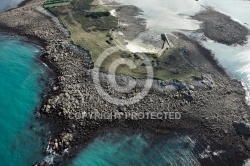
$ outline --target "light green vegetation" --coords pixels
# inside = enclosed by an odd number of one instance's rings
[[[167,50],[163,53],[161,57],[158,57],[157,54],[144,54],[148,57],[146,58],[150,61],[144,61],[137,53],[123,52],[121,51],[117,53],[115,53],[109,56],[104,62],[101,67],[101,70],[107,72],[108,68],[111,64],[113,62],[119,58],[123,58],[132,60],[136,66],[135,68],[131,69],[126,65],[121,65],[116,71],[117,73],[131,76],[135,78],[146,78],[147,76],[147,71],[145,66],[147,66],[147,63],[151,63],[153,67],[154,73],[154,78],[163,80],[168,79],[173,79],[184,80],[191,77],[192,76],[199,76],[201,73],[194,68],[188,61],[186,56],[189,56],[182,53],[184,53],[184,49],[178,48],[174,48],[174,47]]]
[[[180,48],[172,48],[170,49],[165,51],[162,56],[156,59],[155,60],[157,64],[154,68],[154,77],[160,79],[166,79],[170,78],[175,79],[185,80],[185,79],[195,75],[200,75],[200,72],[195,69],[190,63],[187,59],[187,57],[188,55],[184,53],[184,49]]]
[[[71,33],[71,39],[75,44],[85,48],[91,52],[93,60],[94,60],[106,49],[110,47],[115,45],[112,37],[111,30],[112,29],[116,28],[117,24],[117,19],[109,14],[109,10],[105,7],[91,6],[92,0],[79,1],[73,0],[70,5],[63,6],[59,7],[55,7],[50,9],[53,13],[57,15],[60,20],[64,25]]]
[[[52,8],[47,8],[52,12],[58,17],[61,22],[70,32],[71,36],[71,40],[75,44],[84,48],[90,51],[93,60],[95,61],[98,57],[104,50],[114,46],[118,45],[119,41],[116,41],[113,36],[112,31],[116,29],[118,25],[118,19],[110,14],[110,8],[105,6],[92,5],[93,0],[72,0],[69,4],[62,6],[55,6]],[[116,60],[122,58],[129,59],[133,61],[136,66],[135,68],[131,69],[126,65],[120,65],[116,71],[117,74],[123,74],[131,76],[135,78],[146,78],[147,74],[146,66],[151,63],[153,65],[154,75],[155,78],[164,80],[165,79],[181,79],[183,80],[197,73],[198,73],[183,57],[182,52],[183,52],[180,48],[176,48],[172,47],[174,48],[166,49],[160,58],[157,54],[151,53],[145,54],[149,60],[146,62],[140,58],[137,54],[121,51],[115,53],[106,58],[102,65],[100,67],[101,71],[107,72],[111,64]]]

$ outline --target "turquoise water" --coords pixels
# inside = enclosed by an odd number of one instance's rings
[[[129,166],[127,165],[136,166],[159,166],[168,165],[172,166],[179,165],[198,165],[197,156],[193,152],[195,144],[188,136],[184,136],[168,139],[162,139],[159,141],[152,142],[150,138],[142,134],[130,135],[113,134],[108,134],[108,135],[97,138],[79,155],[71,165],[74,166]]]
[[[44,146],[42,144],[45,140],[46,136],[41,133],[44,133],[45,128],[41,126],[35,118],[34,110],[40,105],[41,96],[40,96],[44,89],[44,83],[39,79],[47,77],[45,68],[39,61],[35,62],[36,59],[39,52],[39,48],[29,44],[24,43],[16,39],[16,38],[4,35],[0,35],[0,134],[0,165],[9,166],[29,166],[42,159],[43,157],[42,151]]]
[[[157,144],[151,144],[149,139],[146,139],[139,134],[135,136],[118,136],[113,137],[107,136],[98,138],[85,149],[83,151],[75,160],[72,164],[72,166],[125,166],[129,165],[143,166],[160,165],[158,166],[169,165],[197,165],[196,161],[197,156],[192,149],[192,144],[187,137],[179,137],[173,140],[163,141],[162,140]],[[230,16],[235,20],[239,22],[250,29],[250,1],[234,0],[201,0],[197,1],[193,0],[189,0],[183,3],[183,0],[157,0],[153,1],[135,0],[115,0],[115,1],[130,5],[136,5],[144,11],[143,17],[147,19],[147,25],[148,31],[139,35],[139,40],[134,43],[141,44],[141,40],[145,39],[155,38],[155,36],[173,29],[176,31],[179,29],[192,30],[196,29],[199,23],[190,19],[187,15],[193,15],[197,12],[203,9],[203,6],[210,6],[223,13]],[[246,89],[247,96],[246,97],[248,103],[250,106],[250,36],[246,45],[242,46],[227,46],[210,40],[201,42],[204,46],[212,51],[223,67],[227,70],[229,74],[243,83]],[[215,160],[217,165],[220,165],[216,162],[222,162],[222,165],[235,164],[240,165],[239,161],[233,161],[234,156],[230,156],[229,158]],[[139,49],[137,46],[135,47],[133,41],[127,46],[131,51]],[[210,155],[205,154],[210,151],[206,149],[206,153],[202,153],[198,158],[205,158]],[[213,154],[221,154],[226,158],[228,154],[219,150]],[[225,163],[230,157],[232,161]],[[250,165],[250,159],[249,159],[246,165]],[[188,148],[184,148],[184,145],[188,145]],[[150,46],[145,47],[150,49]]]
[[[39,49],[33,46],[21,43],[15,39],[5,36],[0,36],[0,132],[0,165],[15,165],[22,166],[31,165],[37,161],[43,159],[43,155],[41,152],[43,147],[42,143],[46,137],[42,134],[44,130],[36,120],[33,114],[34,109],[40,104],[40,94],[43,88],[38,81],[41,77],[46,77],[43,67],[34,63],[34,56],[38,53]],[[187,136],[178,137],[171,139],[162,140],[157,143],[153,142],[152,139],[140,134],[134,135],[130,135],[108,134],[108,135],[96,138],[75,160],[71,166],[113,166],[117,165],[121,166],[134,165],[138,166],[165,165],[197,165],[197,154],[194,153],[194,142]],[[240,80],[242,80],[250,90],[250,77],[249,42],[246,46],[238,47],[230,47],[211,42],[203,42],[204,45],[212,50],[223,66],[233,75]],[[239,21],[249,27],[250,24],[248,15],[249,11],[249,7],[246,1],[240,1],[236,3],[232,0],[228,0],[227,4],[222,0],[210,0],[209,5],[214,6]],[[192,29],[195,22],[191,22],[184,19],[184,21],[170,12],[170,21],[176,24],[169,24],[165,20],[164,28],[170,26],[170,28],[175,28],[184,24],[186,28]],[[13,1],[0,0],[0,11],[11,6]],[[160,3],[160,8],[169,6],[175,10],[175,5],[169,5],[168,1],[156,0]],[[153,18],[149,23],[153,25],[160,20]],[[147,7],[147,4],[136,1],[139,4]],[[151,3],[148,11],[151,12]],[[181,9],[178,3],[177,9]],[[147,15],[150,19],[153,16]],[[155,16],[160,16],[156,13]]]

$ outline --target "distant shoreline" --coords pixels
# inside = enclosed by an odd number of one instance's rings
[[[28,3],[32,1],[33,0],[22,0],[20,3],[12,7],[9,7],[2,12],[7,12],[13,10],[17,8],[19,8],[26,5]]]

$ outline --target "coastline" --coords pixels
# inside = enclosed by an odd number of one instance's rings
[[[44,48],[46,45],[46,41],[42,39],[37,36],[28,34],[26,34],[22,31],[17,28],[11,27],[9,27],[5,25],[0,23],[0,27],[1,33],[5,33],[12,36],[17,36],[24,37],[24,38],[23,42],[24,40],[25,42],[39,46],[44,49]],[[26,39],[28,40],[25,41],[25,39]]]
[[[200,30],[204,33],[205,36],[219,43],[225,44],[230,46],[231,45],[242,45],[246,44],[247,40],[247,37],[250,33],[249,29],[243,25],[235,21],[230,17],[221,13],[210,8],[206,9],[206,10],[199,13],[192,17],[192,18],[202,22],[202,25]],[[217,37],[219,33],[221,36]],[[218,19],[213,19],[216,18]]]
[[[230,143],[234,148],[236,143],[242,144],[240,136],[235,133],[230,127],[228,131],[232,131],[232,137],[227,135],[224,142],[220,142],[221,138],[224,138],[224,133],[221,133],[221,130],[217,131],[213,131],[209,126],[209,122],[203,122],[204,118],[193,117],[192,114],[185,116],[181,122],[166,122],[164,123],[156,121],[152,121],[150,122],[146,120],[138,121],[117,120],[116,122],[102,121],[98,122],[96,121],[93,122],[89,121],[89,124],[84,126],[85,128],[74,121],[67,120],[67,115],[60,114],[63,116],[58,115],[61,111],[52,111],[46,112],[43,107],[49,105],[48,100],[52,98],[52,100],[61,93],[65,85],[60,85],[63,83],[68,83],[61,81],[62,76],[69,74],[68,71],[63,71],[57,67],[54,63],[57,63],[58,61],[53,62],[54,58],[58,58],[53,56],[49,52],[51,51],[47,47],[61,42],[53,41],[52,37],[51,39],[52,41],[47,40],[31,34],[27,34],[25,29],[15,29],[1,23],[0,28],[4,30],[9,33],[27,37],[31,43],[35,42],[37,44],[43,47],[44,51],[41,56],[41,60],[50,68],[56,73],[58,77],[50,92],[44,100],[40,110],[41,115],[43,120],[47,123],[55,127],[51,128],[53,134],[52,135],[53,139],[58,138],[58,140],[62,139],[61,136],[62,132],[72,133],[68,131],[72,130],[72,124],[75,124],[76,130],[82,132],[72,142],[71,146],[72,148],[71,154],[65,154],[64,158],[65,157],[71,160],[81,151],[83,147],[86,147],[88,143],[99,135],[103,133],[107,133],[111,128],[132,129],[136,129],[143,132],[154,132],[157,127],[162,126],[162,131],[160,128],[159,133],[164,133],[164,131],[170,131],[189,130],[194,132],[201,133],[205,139],[212,140],[215,142],[222,143],[221,147],[226,146],[230,147]],[[230,80],[236,85],[235,91],[239,88],[244,88],[239,85],[239,82]],[[58,52],[62,53],[73,50],[67,49]],[[63,147],[57,150],[57,152],[61,153],[61,150],[64,150],[64,144]],[[86,74],[85,78],[87,82],[90,80]],[[244,94],[242,94],[240,100],[244,100]],[[53,87],[60,87],[56,90],[53,90]],[[75,52],[75,58],[79,57]],[[86,84],[91,86],[91,82]],[[208,128],[203,126],[208,124]],[[31,2],[24,3],[27,4],[32,3],[32,0]],[[90,63],[87,59],[86,63]],[[205,91],[209,91],[206,88]],[[207,132],[211,130],[211,133]],[[51,140],[52,143],[55,140]],[[249,154],[245,155],[249,157]],[[186,125],[188,122],[189,126]],[[86,52],[83,54],[87,54]],[[217,62],[213,62],[214,64]],[[215,67],[217,67],[217,63]],[[72,73],[76,73],[75,71]],[[64,74],[61,72],[65,72]],[[247,107],[246,105],[243,107]],[[113,110],[117,108],[113,108]],[[14,11],[15,9],[11,10]],[[74,147],[79,146],[76,148]]]
[[[1,63],[2,67],[1,75],[3,80],[1,84],[2,92],[1,115],[2,113],[1,126],[1,132],[3,133],[1,139],[2,144],[1,149],[2,153],[0,154],[3,166],[16,163],[25,163],[31,166],[37,159],[41,160],[42,159],[44,147],[47,143],[47,137],[48,133],[46,129],[47,125],[42,123],[36,119],[35,112],[38,110],[43,99],[50,87],[52,81],[50,76],[52,75],[51,70],[40,60],[39,56],[41,52],[40,50],[40,46],[34,44],[30,44],[31,40],[19,35],[14,36],[7,33],[0,33],[1,41]],[[26,43],[28,39],[30,43]],[[9,60],[13,57],[13,61]],[[7,134],[4,134],[6,130]]]
[[[6,12],[19,8],[24,6],[33,0],[25,0],[21,1],[17,6],[16,4],[16,7],[11,8],[3,12]]]

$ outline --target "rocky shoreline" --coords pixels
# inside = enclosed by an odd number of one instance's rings
[[[250,33],[249,29],[237,22],[231,19],[230,17],[220,13],[210,8],[208,8],[208,9],[200,13],[196,14],[193,18],[203,22],[202,25],[202,32],[209,38],[217,42],[224,44],[231,45],[235,45],[239,44],[240,45],[244,45],[247,41],[247,37]],[[220,36],[217,35],[220,34]]]
[[[231,150],[229,155],[223,155],[224,159],[231,165],[242,165],[244,160],[250,157],[250,141],[248,137],[250,134],[250,130],[248,126],[243,124],[249,124],[249,108],[246,104],[245,99],[245,92],[240,82],[232,79],[223,72],[215,63],[210,52],[195,42],[180,34],[179,40],[173,41],[185,48],[191,53],[188,58],[193,61],[193,65],[197,66],[201,70],[205,71],[213,77],[214,86],[206,86],[202,87],[196,86],[176,90],[170,93],[165,93],[152,89],[148,95],[140,102],[130,106],[117,106],[110,104],[101,98],[95,89],[90,73],[93,63],[87,51],[73,46],[67,42],[67,38],[50,17],[40,12],[37,8],[42,5],[43,1],[39,0],[33,0],[23,6],[4,13],[0,14],[0,31],[7,32],[27,37],[30,41],[43,47],[43,53],[41,58],[57,75],[56,81],[53,85],[51,91],[44,100],[39,112],[41,120],[51,125],[51,138],[48,144],[48,149],[49,155],[57,154],[53,165],[66,165],[85,147],[97,136],[112,130],[147,132],[158,134],[165,134],[170,132],[196,134],[199,138],[220,149]],[[69,116],[73,113],[100,111],[107,111],[115,113],[133,112],[148,111],[166,111],[167,108],[174,112],[181,112],[182,116],[182,120],[131,120],[123,118],[114,120],[70,119]],[[112,94],[116,93],[107,84],[107,90]],[[39,165],[49,165],[45,161],[41,161]],[[201,163],[206,162],[201,159]]]

